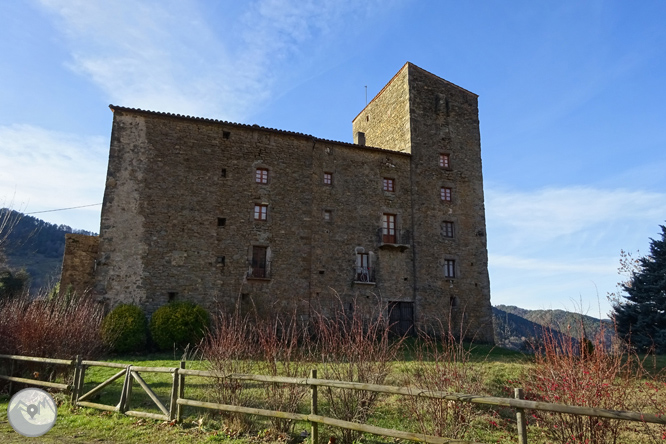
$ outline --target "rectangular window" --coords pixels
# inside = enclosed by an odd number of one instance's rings
[[[369,261],[369,253],[357,253],[357,257],[356,282],[371,282],[371,273]]]
[[[450,259],[446,259],[444,262],[444,274],[446,278],[455,278],[455,260]]]
[[[253,246],[251,267],[252,265],[251,277],[260,278],[266,278],[267,274],[267,247]]]
[[[324,210],[323,215],[324,221],[331,221],[332,217],[332,212],[329,210]]]
[[[442,187],[440,193],[441,200],[450,202],[452,199],[452,189],[447,187]]]
[[[266,221],[267,219],[267,209],[268,205],[262,204],[255,204],[254,211],[254,220],[262,221]]]
[[[222,218],[218,217],[217,220],[217,226],[220,227],[225,226],[226,224],[226,218]]]
[[[221,169],[221,176],[222,178],[226,178],[227,176],[227,170],[225,169]]]
[[[386,191],[390,192],[394,192],[394,179],[390,178],[384,178],[383,181],[383,190]]]
[[[454,236],[454,223],[449,221],[444,221],[442,224],[441,229],[441,233],[443,237],[449,238],[453,238]]]
[[[256,170],[255,177],[255,181],[256,183],[267,184],[268,182],[268,169],[262,168],[257,168]]]
[[[445,168],[450,168],[450,159],[449,154],[440,154],[439,165],[440,167]]]
[[[324,184],[327,185],[332,185],[332,173],[324,173]]]
[[[382,223],[382,239],[383,243],[387,243],[396,244],[396,228],[395,224],[396,216],[393,214],[383,214]]]

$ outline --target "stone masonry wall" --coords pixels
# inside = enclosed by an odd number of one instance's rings
[[[424,328],[451,320],[456,332],[462,328],[468,337],[488,342],[492,342],[492,322],[486,244],[477,96],[408,62],[386,86],[354,120],[352,130],[365,132],[366,144],[373,146],[389,145],[411,153],[409,187],[412,198],[411,216],[414,233],[411,253],[414,266],[414,282],[412,299],[417,324]],[[455,278],[449,279],[444,276],[445,260],[455,260]],[[447,222],[453,223],[454,233],[452,239],[443,235],[443,224]],[[443,201],[440,194],[442,187],[452,188],[451,202]],[[439,164],[439,154],[449,155],[450,167],[442,168]],[[387,137],[401,142],[391,145]]]
[[[411,141],[409,105],[408,64],[406,64],[376,96],[353,121],[353,131],[355,135],[359,131],[365,133],[366,145],[410,153],[411,149]]]
[[[462,329],[467,337],[491,343],[493,336],[487,253],[477,96],[413,65],[409,65],[410,104],[412,153],[412,190],[414,194],[415,230],[414,247],[417,265],[417,303],[422,321],[428,323],[439,320],[434,318],[450,316],[456,330]],[[447,259],[455,261],[455,278],[442,280],[444,264]],[[443,237],[442,228],[443,222],[454,222],[454,238]],[[452,201],[443,201],[440,194],[442,186],[452,189]],[[450,161],[450,168],[439,167],[439,154],[448,154]]]
[[[95,261],[98,253],[99,237],[79,234],[72,234],[70,233],[65,235],[65,251],[63,260],[60,284],[60,291],[65,292],[71,290],[78,294],[82,294],[89,293],[93,288],[95,280]]]
[[[123,302],[137,302],[149,313],[172,300],[191,300],[211,310],[256,310],[261,314],[296,313],[301,319],[342,306],[346,311],[354,301],[368,307],[386,307],[388,303],[413,305],[416,326],[426,328],[440,321],[464,322],[469,334],[479,340],[492,341],[478,119],[476,96],[408,63],[354,121],[353,130],[366,133],[366,146],[327,141],[301,134],[253,126],[115,107],[108,173],[103,206],[95,290],[113,305]],[[267,247],[268,276],[260,279],[248,276],[254,247]],[[367,253],[375,280],[367,283],[356,281],[357,253]],[[397,235],[396,243],[384,244],[381,231],[383,214],[396,215]],[[456,260],[456,278],[448,279],[442,274],[445,259]],[[455,236],[447,239],[441,235],[443,221],[455,222]],[[267,221],[254,220],[254,205],[267,205]],[[442,185],[453,188],[453,202],[442,202],[439,195]],[[439,153],[450,153],[451,169],[439,168]],[[268,170],[268,184],[254,181],[257,168]],[[383,179],[393,179],[394,191],[383,190]],[[332,179],[330,185],[323,180],[327,173]]]
[[[315,310],[330,310],[331,304],[350,303],[355,299],[374,300],[378,298],[399,299],[410,293],[412,267],[410,254],[380,249],[381,214],[388,211],[399,215],[399,229],[411,231],[410,219],[402,216],[409,213],[409,155],[315,139],[309,136],[217,122],[199,122],[178,117],[116,109],[114,116],[114,130],[128,132],[116,138],[141,153],[128,154],[112,148],[109,170],[117,176],[115,165],[139,168],[134,186],[121,185],[117,182],[107,187],[108,204],[104,206],[102,236],[109,236],[101,253],[106,271],[99,274],[98,289],[114,303],[137,301],[150,313],[170,300],[186,299],[199,303],[211,310],[231,310],[237,303],[254,307],[267,314],[295,310],[301,317],[307,317]],[[253,246],[268,246],[270,257],[270,279],[248,279],[247,274]],[[354,283],[357,247],[373,254],[377,280],[375,285]],[[254,221],[254,204],[268,204],[267,221]],[[268,184],[255,183],[256,168],[269,170]],[[384,176],[395,180],[396,192],[384,192],[382,186]],[[133,293],[117,283],[122,273],[137,288]],[[127,261],[136,261],[138,253],[141,265],[130,268],[119,265]],[[142,162],[128,164],[126,158],[138,156]],[[332,184],[324,184],[324,173],[332,174]],[[123,215],[118,224],[108,223],[119,215]],[[324,211],[330,212],[329,221],[324,218]],[[122,204],[123,211],[112,208]],[[217,218],[225,219],[221,227]]]

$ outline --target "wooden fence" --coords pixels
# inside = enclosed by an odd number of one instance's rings
[[[382,436],[435,444],[474,443],[470,441],[452,439],[379,427],[366,424],[356,423],[318,415],[317,387],[324,387],[369,391],[377,393],[428,398],[495,406],[515,408],[519,444],[527,444],[527,435],[525,410],[533,410],[647,423],[666,424],[666,417],[645,413],[609,410],[523,400],[522,389],[515,389],[515,398],[504,398],[451,393],[414,388],[319,379],[315,370],[311,370],[309,378],[300,378],[244,374],[223,374],[218,372],[186,369],[184,360],[179,367],[144,367],[125,364],[83,360],[77,357],[73,360],[67,360],[7,355],[0,355],[0,359],[10,360],[9,375],[0,375],[0,379],[10,380],[10,391],[13,382],[52,388],[70,392],[73,405],[107,410],[122,413],[126,415],[170,421],[182,421],[184,406],[310,422],[312,442],[318,443],[318,425],[323,424]],[[185,380],[187,376],[210,378],[224,378],[265,383],[295,384],[310,387],[310,414],[277,411],[200,401],[184,398]],[[68,366],[74,370],[74,377],[71,385],[17,377],[13,377],[15,361],[26,361]],[[172,373],[172,381],[169,408],[164,405],[141,377],[141,373]],[[130,410],[134,380],[144,390],[162,413],[159,414]],[[87,367],[97,367],[120,368],[117,373],[87,392],[82,394]],[[90,402],[90,398],[119,378],[124,378],[119,401],[115,406]]]

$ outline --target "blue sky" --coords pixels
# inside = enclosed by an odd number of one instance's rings
[[[0,1],[0,203],[28,213],[102,202],[112,117],[108,104],[250,123],[352,142],[351,120],[365,106],[365,85],[371,99],[407,60],[479,95],[492,303],[534,308],[580,308],[592,315],[607,314],[606,293],[615,289],[620,249],[648,252],[649,237],[656,237],[666,217],[666,1],[586,1],[501,1],[335,0],[256,0],[243,2],[203,0],[117,0],[110,2],[83,0]],[[34,215],[48,221],[99,232],[99,206]]]

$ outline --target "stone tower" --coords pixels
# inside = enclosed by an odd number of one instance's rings
[[[411,219],[410,224],[413,228],[413,285],[414,317],[425,325],[451,319],[456,329],[463,328],[464,334],[488,342],[492,342],[492,317],[489,279],[477,95],[436,76],[408,62],[352,122],[355,139],[364,139],[366,144],[411,154],[410,173],[411,213],[402,216]],[[432,279],[443,275],[446,279]]]

